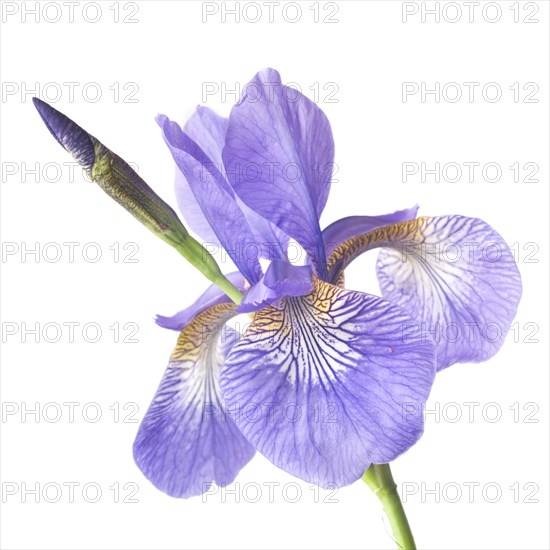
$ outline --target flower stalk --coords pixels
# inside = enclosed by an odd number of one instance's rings
[[[399,495],[397,491],[397,486],[393,478],[389,464],[372,464],[362,478],[379,499],[382,504],[385,513],[390,523],[393,535],[399,549],[408,550],[416,550],[414,538]]]

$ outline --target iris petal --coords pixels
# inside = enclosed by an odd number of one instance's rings
[[[220,385],[229,410],[243,434],[263,454],[277,466],[308,482],[341,486],[358,480],[371,463],[389,462],[417,441],[423,431],[422,406],[428,395],[435,375],[435,353],[433,343],[414,336],[406,342],[402,341],[402,325],[413,320],[401,309],[378,297],[344,290],[315,279],[313,291],[305,297],[284,299],[280,309],[265,308],[258,312],[244,337],[231,349],[221,374]]]
[[[203,213],[195,196],[185,177],[177,166],[176,168],[175,179],[175,191],[178,207],[183,216],[187,227],[201,239],[204,244],[221,245],[220,241]]]
[[[228,119],[220,116],[208,107],[199,106],[184,126],[184,131],[190,138],[196,142],[225,178],[225,171],[222,159],[222,150],[225,144],[225,138],[228,125]],[[248,222],[254,237],[254,244],[257,248],[260,256],[267,259],[285,258],[289,238],[273,224],[255,212],[242,202],[236,195],[235,200]],[[178,169],[176,173],[176,189],[179,206],[189,227],[198,235],[206,241],[210,243],[220,244],[218,239],[201,209],[184,175]]]
[[[248,290],[237,310],[239,313],[247,313],[256,311],[266,306],[279,303],[282,298],[286,296],[301,296],[307,294],[312,288],[313,283],[312,278],[312,271],[310,266],[297,266],[283,260],[274,260],[269,266],[263,278]]]
[[[265,307],[273,304],[277,305],[282,298],[281,293],[266,286],[264,282],[264,277],[263,277],[247,291],[237,309],[237,313],[249,313],[257,311]]]
[[[243,203],[238,196],[235,196],[237,203],[243,212],[249,223],[255,238],[255,241],[260,257],[270,260],[283,259],[287,259],[287,254],[288,244],[290,240],[286,234],[270,222]]]
[[[184,131],[204,152],[219,169],[222,163],[221,154],[225,140],[225,135],[228,121],[210,109],[199,106],[184,126]],[[205,242],[216,244],[220,244],[219,240],[204,214],[186,178],[178,167],[176,171],[175,182],[176,195],[179,208],[182,213],[188,227]]]
[[[328,262],[332,278],[360,254],[372,248],[383,247],[378,259],[377,272],[382,294],[387,299],[402,307],[417,320],[405,330],[405,334],[423,334],[425,338],[432,338],[437,344],[438,371],[458,362],[474,362],[483,361],[493,356],[503,344],[517,310],[522,290],[520,274],[508,245],[498,233],[482,220],[455,215],[430,218],[426,217],[382,228],[345,242],[334,251]]]
[[[180,331],[196,317],[201,312],[215,305],[223,303],[230,303],[231,299],[216,285],[212,284],[192,305],[172,316],[165,316],[157,315],[155,320],[157,324],[163,328]],[[239,272],[234,272],[224,276],[240,291],[245,293],[244,276]]]
[[[203,106],[198,106],[193,114],[188,120],[184,126],[183,130],[192,140],[196,142],[213,163],[217,166],[218,170],[223,171],[222,151],[225,144],[225,140],[228,124],[228,119],[219,115],[213,110]]]
[[[324,278],[326,274],[326,264],[319,224],[319,219],[329,194],[334,154],[334,145],[330,125],[325,115],[313,102],[295,90],[282,85],[280,75],[272,69],[266,69],[256,75],[248,85],[240,102],[233,107],[230,115],[225,147],[222,154],[228,178],[232,186],[245,204],[270,221],[299,243],[311,256],[319,274]]]
[[[291,264],[287,261],[276,260],[271,262],[267,270],[264,278],[264,282],[266,286],[287,296],[301,296],[310,292],[313,284],[311,266],[307,265],[301,266]]]
[[[234,305],[222,304],[205,310],[182,331],[158,390],[140,426],[134,445],[134,459],[144,474],[157,488],[174,497],[189,497],[206,492],[213,482],[222,485],[232,483],[241,468],[254,456],[254,448],[247,442],[225,410],[225,406],[219,389],[218,378],[221,367],[228,351],[238,338],[237,332],[226,329],[224,324],[234,313]]]
[[[327,227],[322,232],[326,255],[328,258],[335,248],[343,242],[352,238],[374,230],[380,227],[387,225],[411,220],[417,217],[418,205],[411,208],[395,212],[390,214],[377,216],[351,216],[338,220]]]
[[[194,141],[186,135],[176,123],[171,121],[165,116],[160,115],[157,120],[163,131],[164,137],[176,163],[185,177],[210,225],[216,234],[220,242],[243,275],[252,283],[258,282],[262,273],[258,258],[258,253],[253,234],[245,217],[235,201],[232,190],[223,176],[214,164]]]

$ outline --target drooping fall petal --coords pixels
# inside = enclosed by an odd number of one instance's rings
[[[332,279],[355,258],[368,250],[382,247],[376,267],[382,293],[386,299],[403,307],[414,320],[406,329],[405,334],[434,339],[437,346],[438,371],[458,362],[478,362],[490,358],[501,348],[517,310],[522,290],[520,274],[509,247],[501,236],[482,220],[455,215],[430,218],[422,217],[412,221],[387,226],[347,241],[335,249],[328,262]]]
[[[232,483],[241,468],[252,458],[255,451],[243,436],[227,413],[218,382],[219,373],[228,352],[238,338],[238,334],[224,326],[226,321],[234,314],[234,305],[221,304],[205,310],[183,329],[156,394],[140,426],[134,445],[134,459],[146,477],[159,489],[174,497],[188,497],[202,494],[214,483],[221,485]]]
[[[246,334],[230,351],[220,378],[221,389],[235,422],[248,440],[275,465],[308,482],[341,486],[359,479],[371,463],[384,463],[392,460],[416,442],[423,432],[422,406],[428,396],[435,374],[435,349],[433,343],[418,336],[403,342],[402,329],[413,320],[405,311],[383,299],[362,293],[347,291],[315,279],[314,288],[307,296],[284,299],[280,308],[267,307],[257,312]]]

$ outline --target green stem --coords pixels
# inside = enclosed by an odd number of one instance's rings
[[[241,292],[226,278],[222,276],[222,277],[216,279],[212,279],[212,282],[216,284],[221,290],[225,292],[230,299],[236,304],[240,304],[243,296]]]
[[[243,295],[223,274],[215,260],[204,248],[201,244],[190,236],[186,235],[181,245],[178,241],[169,243],[185,258],[211,281],[219,287],[234,303],[239,304],[242,300]]]
[[[412,550],[416,549],[414,540],[401,500],[397,491],[397,486],[393,478],[389,464],[372,464],[371,466],[363,476],[363,480],[376,495],[382,503],[384,511],[388,517],[394,537],[399,549]]]

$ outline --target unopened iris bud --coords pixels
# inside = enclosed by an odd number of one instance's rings
[[[190,236],[173,209],[158,196],[136,172],[121,158],[66,116],[38,98],[33,98],[34,104],[47,127],[55,138],[75,159],[84,169],[92,181],[96,183],[111,197],[156,235],[173,246],[191,263],[216,284],[226,286],[225,290],[229,293],[223,275],[214,259],[200,243]],[[240,299],[239,293],[231,298]]]
[[[43,120],[54,137],[79,163],[93,181],[144,225],[161,238],[174,246],[183,244],[189,235],[172,208],[161,199],[125,161],[63,114],[39,99],[34,97],[33,101]]]

